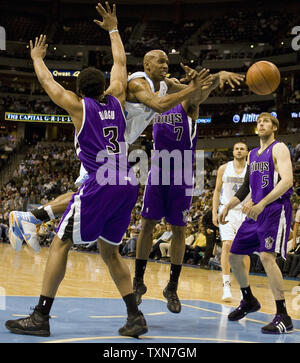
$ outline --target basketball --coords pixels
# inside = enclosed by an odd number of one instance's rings
[[[260,61],[253,64],[248,70],[246,76],[246,82],[251,91],[259,95],[266,95],[270,94],[276,90],[279,86],[281,77],[278,68],[272,63],[268,61]]]

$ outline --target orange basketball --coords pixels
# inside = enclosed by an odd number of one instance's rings
[[[280,83],[281,76],[279,71],[277,67],[272,63],[268,61],[260,61],[253,64],[248,70],[246,76],[246,82],[251,91],[259,95],[265,95],[270,94],[275,91],[278,87]]]

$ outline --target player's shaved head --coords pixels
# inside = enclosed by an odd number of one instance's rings
[[[167,54],[164,51],[160,50],[152,50],[148,52],[147,52],[144,57],[144,65],[149,62],[154,58],[159,58],[161,56],[166,56],[167,58]]]

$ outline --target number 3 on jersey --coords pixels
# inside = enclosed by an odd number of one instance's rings
[[[118,134],[118,127],[114,126],[110,127],[104,127],[103,130],[103,134],[105,138],[109,137],[108,141],[110,145],[106,145],[106,148],[109,154],[119,154],[120,152],[120,145],[118,141],[117,142]]]

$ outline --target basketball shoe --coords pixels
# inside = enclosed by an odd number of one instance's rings
[[[259,310],[261,307],[261,306],[257,299],[255,297],[253,300],[249,301],[242,299],[239,306],[228,315],[228,319],[231,321],[236,321],[241,319],[247,315],[249,313],[255,312]]]
[[[278,334],[291,333],[293,330],[293,325],[290,316],[283,314],[276,314],[274,318],[271,323],[268,324],[261,329],[262,333],[267,334]]]
[[[15,251],[20,251],[24,240],[22,234],[19,230],[19,229],[12,226],[10,226],[9,229],[9,240],[12,247]]]
[[[128,317],[127,321],[125,325],[119,329],[119,334],[123,336],[128,336],[137,337],[148,332],[148,329],[146,321],[141,311],[139,311],[138,314],[128,316]]]
[[[50,315],[45,315],[40,312],[35,308],[32,314],[25,318],[14,320],[10,320],[6,321],[5,325],[7,329],[16,334],[28,335],[43,336],[45,337],[50,336],[50,328],[49,321]]]
[[[25,241],[35,252],[39,252],[40,246],[36,230],[37,225],[41,225],[42,221],[38,219],[30,212],[12,211],[9,216],[9,227],[13,229],[15,235],[19,236],[19,238],[21,234]]]
[[[167,308],[173,313],[180,313],[181,309],[181,304],[177,294],[176,289],[170,288],[168,285],[163,291],[163,295],[167,300]]]
[[[133,291],[136,297],[136,301],[137,305],[140,305],[142,301],[142,295],[146,294],[147,288],[144,283],[143,280],[135,278],[134,277],[133,284]]]

